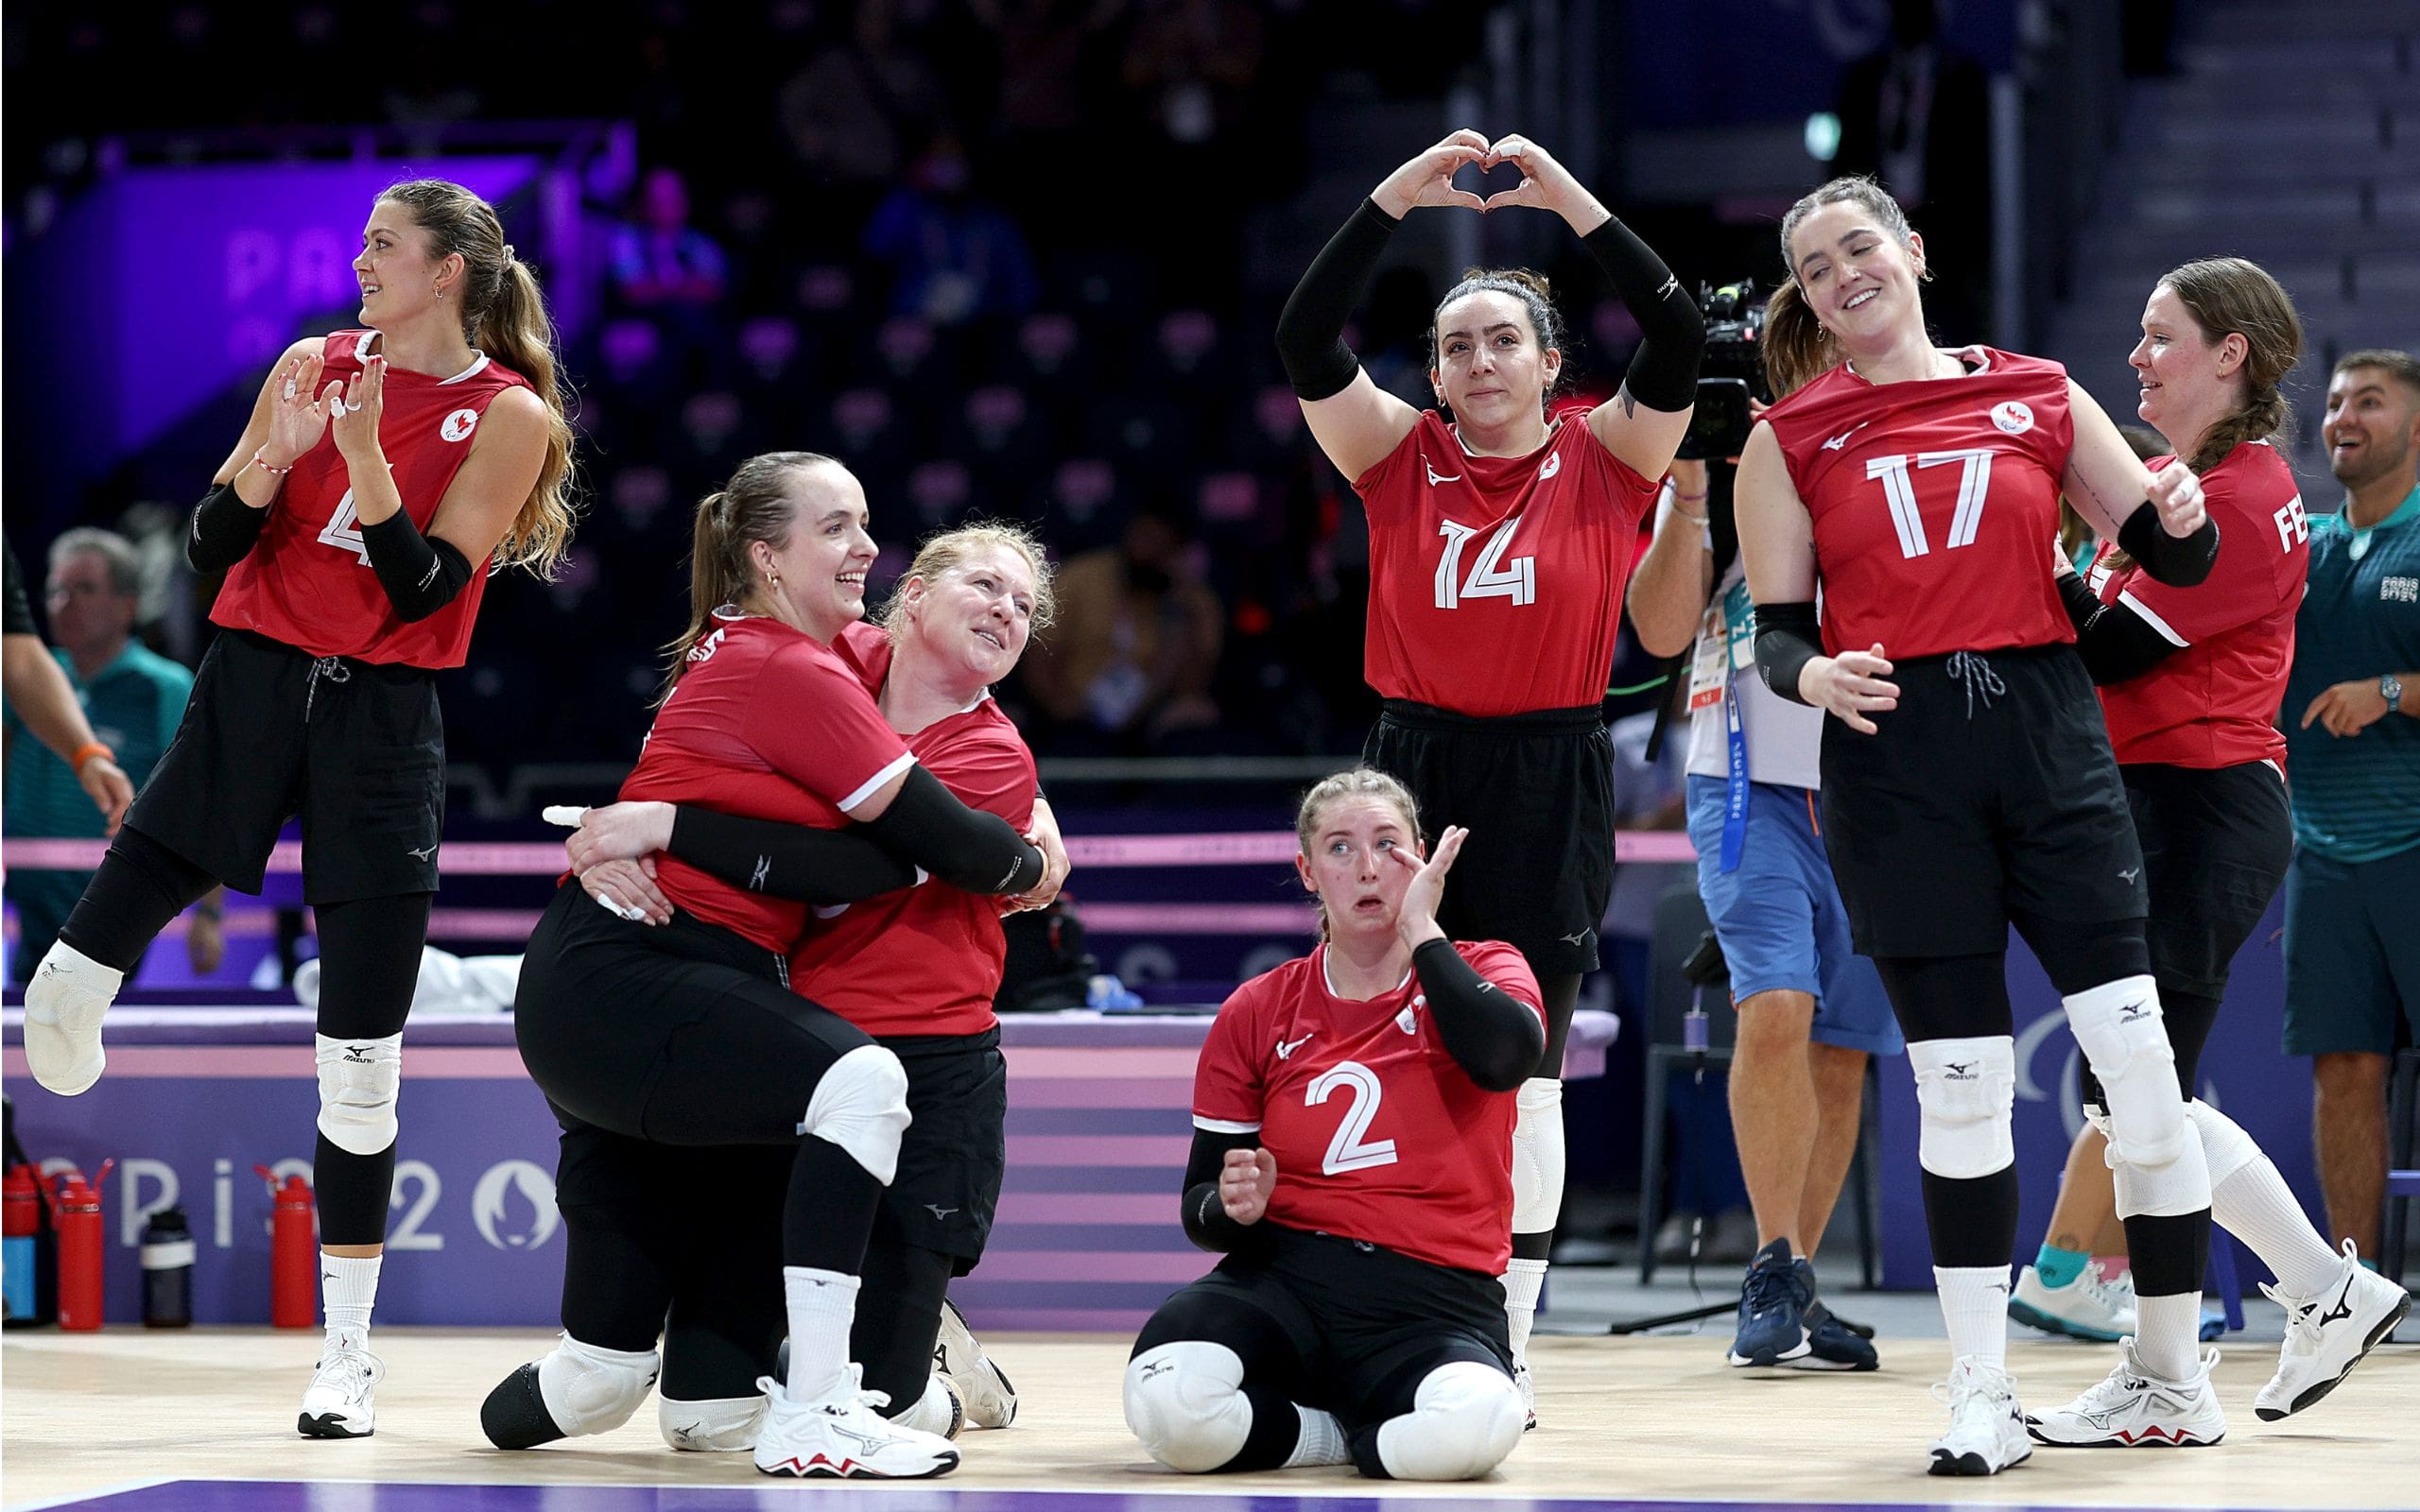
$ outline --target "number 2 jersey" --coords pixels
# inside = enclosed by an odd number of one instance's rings
[[[2296,614],[2304,595],[2308,569],[2310,528],[2291,469],[2267,442],[2239,444],[2202,477],[2206,508],[2221,533],[2217,561],[2204,583],[2183,589],[2158,584],[2135,564],[2112,572],[2113,546],[2101,544],[2088,580],[2100,601],[2131,610],[2177,648],[2142,676],[2100,689],[2118,762],[2214,768],[2264,760],[2283,763],[2287,740],[2274,722],[2293,662]],[[2153,458],[2154,470],[2171,458]]]
[[[210,617],[221,627],[257,632],[318,657],[341,655],[368,662],[441,669],[462,665],[488,576],[488,563],[474,563],[471,576],[456,598],[425,620],[403,622],[372,570],[354,513],[348,469],[331,426],[287,476],[251,551],[228,573]],[[490,403],[506,389],[529,387],[526,379],[482,354],[458,374],[439,378],[388,367],[379,438],[406,514],[425,533],[469,451]],[[378,332],[345,330],[325,337],[320,386],[354,379]]]
[[[1824,600],[1823,634],[1826,653],[1868,649],[1878,642],[1893,660],[2074,642],[2075,634],[2055,585],[2051,544],[2058,531],[2061,484],[2074,439],[2066,371],[2059,363],[1973,346],[1957,354],[1968,370],[1963,377],[1874,385],[1842,363],[1800,388],[1766,413],[1792,481],[1811,518]]]
[[[1414,973],[1393,991],[1363,1002],[1340,998],[1327,986],[1325,946],[1241,985],[1226,1001],[1207,1036],[1197,1067],[1193,1111],[1197,1126],[1213,1132],[1253,1133],[1275,1159],[1278,1176],[1266,1218],[1294,1228],[1364,1241],[1438,1265],[1498,1275],[1509,1262],[1512,1195],[1511,1168],[1516,1093],[1485,1091],[1454,1061],[1440,1040]],[[1542,995],[1521,954],[1501,942],[1471,941],[1454,947],[1479,975],[1535,1009]]]
[[[1438,412],[1425,410],[1402,443],[1352,485],[1364,503],[1371,532],[1371,587],[1365,644],[1365,679],[1377,694],[1479,717],[1599,705],[1608,685],[1626,582],[1643,517],[1658,487],[1615,456],[1586,426],[1584,410],[1565,410],[1542,448],[1519,457],[1472,456]]]

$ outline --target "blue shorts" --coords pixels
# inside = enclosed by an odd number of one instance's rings
[[[2370,862],[2343,863],[2300,849],[2289,866],[2285,889],[2285,1053],[2295,1057],[2344,1052],[2391,1055],[2395,1047],[2397,1008],[2414,1041],[2420,1043],[2420,847]]]
[[[1853,952],[1848,919],[1817,828],[1810,790],[1754,782],[1739,868],[1725,874],[1720,865],[1726,791],[1724,781],[1693,773],[1687,780],[1687,831],[1698,854],[1699,888],[1729,968],[1734,1002],[1773,989],[1805,992],[1818,1000],[1810,1036],[1814,1040],[1878,1055],[1898,1055],[1905,1045],[1873,963]]]

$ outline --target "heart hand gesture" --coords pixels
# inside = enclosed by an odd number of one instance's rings
[[[1506,163],[1520,168],[1523,176],[1518,185],[1488,196],[1481,208],[1487,211],[1521,206],[1548,210],[1575,221],[1594,211],[1596,220],[1601,222],[1605,213],[1579,180],[1545,148],[1519,134],[1504,136],[1489,147],[1480,163],[1488,171]],[[1594,230],[1594,224],[1581,229]]]
[[[1473,129],[1460,129],[1398,168],[1372,193],[1371,199],[1388,215],[1399,221],[1411,208],[1423,206],[1457,206],[1477,210],[1487,208],[1478,194],[1453,186],[1453,176],[1463,167],[1482,163],[1489,149],[1485,138]]]

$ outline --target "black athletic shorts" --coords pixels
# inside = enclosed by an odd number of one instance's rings
[[[1492,1276],[1437,1265],[1366,1243],[1273,1225],[1274,1249],[1259,1259],[1231,1256],[1184,1291],[1215,1293],[1240,1300],[1270,1317],[1292,1342],[1302,1363],[1306,1393],[1302,1403],[1335,1413],[1348,1432],[1411,1410],[1409,1400],[1392,1400],[1436,1366],[1460,1358],[1488,1363],[1510,1374],[1512,1361],[1501,1284]]]
[[[904,1134],[895,1177],[885,1193],[874,1241],[902,1243],[951,1256],[956,1276],[968,1274],[981,1259],[996,1211],[1006,1168],[1007,1073],[996,1026],[978,1035],[894,1037],[876,1041],[897,1054],[907,1074],[911,1123]]]
[[[2233,957],[2253,933],[2282,884],[2294,850],[2285,782],[2277,769],[2263,761],[2212,770],[2141,763],[2120,768],[2144,861],[2151,905],[2146,933],[2154,977],[2161,986],[2213,998],[2223,997]]]
[[[2062,644],[1896,660],[1892,679],[1901,689],[1897,709],[1872,716],[1879,733],[1863,735],[1834,717],[1824,721],[1821,753],[1823,835],[1849,917],[1854,949],[1868,956],[1934,957],[2000,953],[2014,914],[2083,924],[2143,919],[2148,909],[2142,856],[2095,690],[2073,646]]]
[[[1446,885],[1438,921],[1448,936],[1459,940],[1497,939],[1514,945],[1541,978],[1584,973],[1599,967],[1598,929],[1610,900],[1615,847],[1612,740],[1597,707],[1477,718],[1413,702],[1388,698],[1364,747],[1364,763],[1402,780],[1419,802],[1421,828],[1432,838],[1453,824],[1471,832]]]
[[[515,994],[515,1035],[525,1064],[562,1119],[587,1123],[628,1137],[674,1145],[769,1144],[794,1146],[818,1080],[842,1057],[873,1041],[839,1016],[789,991],[784,959],[730,931],[677,910],[669,923],[650,925],[621,919],[589,898],[576,881],[565,881],[531,936]]]
[[[445,789],[445,751],[433,672],[413,666],[319,657],[253,632],[222,628],[204,654],[179,729],[125,822],[238,891],[259,894],[272,849],[286,818],[302,816],[305,899],[314,905],[437,890]]]

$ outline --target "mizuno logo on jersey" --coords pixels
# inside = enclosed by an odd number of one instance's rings
[[[1428,484],[1433,487],[1444,483],[1463,481],[1463,474],[1446,475],[1438,473],[1423,453],[1422,458]]]
[[[1313,1036],[1313,1033],[1307,1033],[1296,1040],[1289,1041],[1280,1039],[1275,1045],[1275,1053],[1281,1060],[1289,1059],[1290,1056]]]
[[[1850,438],[1873,422],[1867,421],[1851,427],[1847,430],[1822,442],[1823,449],[1841,451]]]

